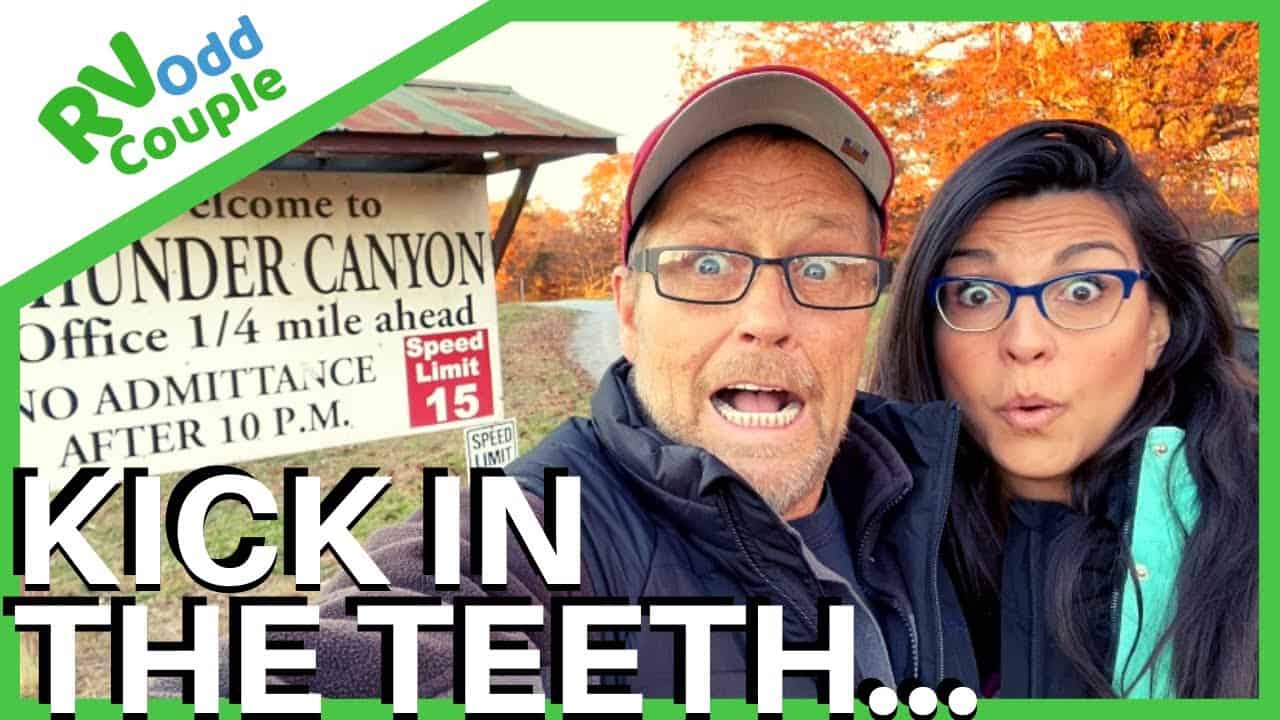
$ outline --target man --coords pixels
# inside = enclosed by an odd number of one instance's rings
[[[786,640],[807,641],[818,637],[821,597],[854,606],[857,675],[894,684],[912,676],[932,685],[949,676],[972,680],[967,638],[939,554],[959,418],[946,406],[905,407],[855,395],[871,312],[889,278],[889,264],[881,259],[894,166],[887,143],[854,102],[821,78],[795,68],[762,67],[731,74],[701,89],[656,130],[638,151],[623,217],[622,263],[612,276],[625,358],[611,366],[593,399],[591,419],[572,418],[509,468],[541,513],[544,469],[563,468],[582,478],[582,594],[636,600],[663,596],[756,599],[783,606]],[[318,689],[327,694],[377,694],[378,635],[331,631],[346,618],[342,600],[350,581],[340,577],[321,610],[331,630],[320,634]],[[370,554],[400,591],[435,594],[429,578],[421,577],[422,527],[416,520],[374,537]],[[629,684],[648,697],[671,697],[677,670],[671,633],[643,630],[615,637],[639,651],[640,668]],[[712,634],[712,695],[747,695],[748,641],[742,631]],[[449,692],[447,640],[424,637],[420,694]],[[515,550],[507,594],[527,596],[547,607],[552,594]],[[787,678],[787,695],[814,695],[811,678]],[[495,594],[464,576],[459,595]],[[546,632],[529,636],[548,659]]]

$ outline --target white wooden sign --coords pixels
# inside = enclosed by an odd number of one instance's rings
[[[20,396],[22,464],[69,472],[83,465],[141,465],[163,472],[463,426],[503,417],[503,404],[493,260],[483,176],[259,172],[50,291],[20,312]]]

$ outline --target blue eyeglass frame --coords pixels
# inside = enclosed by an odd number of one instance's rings
[[[933,279],[928,286],[927,297],[932,298],[935,308],[945,324],[952,329],[961,332],[988,332],[999,327],[1011,317],[1016,308],[1019,297],[1030,296],[1034,298],[1036,306],[1042,316],[1056,326],[1068,330],[1086,330],[1104,327],[1114,320],[1114,316],[1106,323],[1088,328],[1068,328],[1061,325],[1048,314],[1044,303],[1043,292],[1048,286],[1073,277],[1086,277],[1100,275],[1106,275],[1119,278],[1123,285],[1122,302],[1130,297],[1133,288],[1137,282],[1148,280],[1152,275],[1149,270],[1117,269],[1104,269],[1072,272],[1050,278],[1034,285],[1017,285],[982,276],[940,276]],[[944,284],[956,281],[981,282],[1001,287],[1008,293],[1010,298],[1005,315],[993,327],[982,329],[967,329],[955,327],[947,318],[940,305],[938,291]]]

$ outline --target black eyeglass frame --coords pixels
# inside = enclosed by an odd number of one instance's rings
[[[821,310],[852,310],[868,308],[877,304],[883,292],[892,282],[894,264],[891,260],[867,254],[834,252],[808,253],[772,258],[761,257],[741,251],[709,246],[663,246],[643,249],[628,266],[630,270],[647,272],[653,276],[655,288],[659,296],[674,301],[706,305],[727,305],[739,302],[749,292],[759,267],[763,265],[774,265],[779,267],[793,300],[802,307]],[[705,251],[737,256],[749,259],[752,264],[752,269],[741,292],[735,298],[722,300],[695,300],[669,294],[663,290],[660,276],[658,257],[664,251]],[[864,260],[874,263],[877,269],[877,283],[874,296],[869,303],[847,306],[831,306],[810,304],[800,299],[787,269],[790,262],[802,258],[844,258]]]
[[[1114,322],[1124,301],[1128,300],[1136,283],[1150,279],[1153,273],[1145,269],[1136,270],[1127,268],[1078,271],[1056,276],[1036,284],[1022,286],[982,276],[937,276],[928,285],[927,296],[932,298],[937,314],[949,328],[957,332],[972,333],[990,332],[1000,327],[1011,317],[1020,298],[1024,296],[1031,296],[1041,316],[1057,327],[1070,331],[1086,331],[1104,327]],[[1075,277],[1086,277],[1104,275],[1118,278],[1122,284],[1122,297],[1114,314],[1106,322],[1088,327],[1075,328],[1065,326],[1049,315],[1044,301],[1044,290],[1058,282]],[[959,281],[979,282],[1000,287],[1008,294],[1009,301],[1003,317],[990,328],[972,329],[960,328],[953,324],[942,309],[941,289],[946,284]]]

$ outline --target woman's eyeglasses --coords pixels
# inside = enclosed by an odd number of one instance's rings
[[[1020,296],[1030,296],[1034,299],[1041,315],[1060,327],[1069,330],[1088,330],[1105,326],[1115,319],[1123,302],[1129,297],[1135,284],[1150,277],[1148,270],[1111,269],[1074,272],[1051,278],[1039,284],[1023,286],[983,277],[957,276],[938,277],[930,283],[928,293],[934,300],[940,316],[950,328],[963,332],[983,332],[995,329],[1011,316]]]

